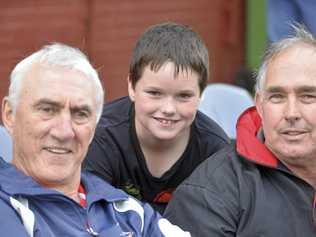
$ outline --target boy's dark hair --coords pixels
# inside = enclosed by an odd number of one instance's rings
[[[129,73],[129,79],[134,89],[137,82],[142,75],[144,68],[149,64],[152,71],[158,71],[162,65],[169,61],[175,63],[175,76],[177,76],[180,71],[188,71],[192,70],[198,74],[199,78],[199,86],[201,94],[207,84],[209,73],[209,66],[208,51],[199,35],[187,26],[170,22],[160,24],[151,26],[141,35],[136,44],[131,59]]]

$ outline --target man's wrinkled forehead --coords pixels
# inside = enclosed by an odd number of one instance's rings
[[[87,107],[91,108],[95,103],[95,87],[91,80],[83,73],[77,70],[61,66],[42,64],[44,63],[35,63],[25,75],[22,88],[22,95],[32,97],[38,101],[54,101],[57,103],[65,103],[68,101],[72,104],[76,103],[80,107]]]
[[[292,80],[296,80],[302,78],[310,80],[302,82],[301,86],[316,86],[316,53],[315,49],[310,46],[303,44],[298,44],[279,53],[272,58],[267,64],[267,65],[264,83],[263,87],[287,86]]]

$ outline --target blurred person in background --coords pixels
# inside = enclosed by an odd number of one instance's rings
[[[293,27],[290,26],[295,23],[302,24],[315,36],[316,34],[316,24],[315,20],[316,4],[316,0],[267,0],[267,27],[268,39],[271,43],[290,36],[294,34]]]
[[[233,85],[221,83],[210,83],[205,89],[201,97],[201,101],[199,107],[200,111],[207,115],[221,126],[229,137],[229,138],[234,139],[236,138],[236,125],[238,117],[240,116],[242,112],[253,105],[253,98],[246,89]]]

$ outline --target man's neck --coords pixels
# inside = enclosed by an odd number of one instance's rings
[[[75,191],[73,191],[68,193],[64,193],[66,196],[74,200],[75,202],[80,203],[80,198],[79,194],[78,189]]]
[[[316,161],[315,164],[310,165],[299,165],[295,164],[295,165],[287,163],[284,162],[284,165],[295,174],[295,175],[303,180],[309,184],[316,190]]]
[[[26,175],[32,177],[37,183],[46,188],[53,189],[61,193],[79,203],[80,201],[78,191],[80,184],[80,179],[81,169],[78,170],[72,177],[67,179],[68,180],[44,180],[40,178],[35,175],[29,174],[27,170],[24,167],[18,160],[13,158],[12,163],[15,167]]]

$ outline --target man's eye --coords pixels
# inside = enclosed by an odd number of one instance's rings
[[[56,110],[55,109],[51,107],[43,106],[44,107],[40,107],[39,110],[44,113],[47,114],[53,114]]]
[[[57,112],[57,108],[53,106],[45,105],[41,105],[37,107],[37,110],[40,116],[44,119],[49,119],[53,117]]]
[[[88,121],[90,116],[90,113],[89,113],[85,111],[76,111],[73,115],[75,121],[79,123],[83,123]]]
[[[304,103],[315,103],[316,101],[316,95],[312,94],[304,94],[300,96],[300,100]]]
[[[284,95],[280,94],[273,94],[269,96],[269,101],[271,101],[273,103],[279,103],[283,102],[285,98]]]

